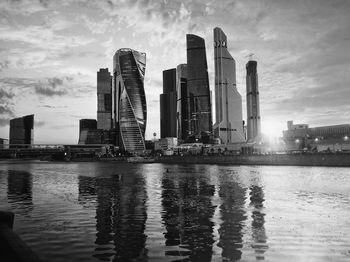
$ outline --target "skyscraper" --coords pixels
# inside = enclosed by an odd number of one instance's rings
[[[101,68],[97,74],[97,129],[107,130],[111,130],[112,112],[112,94],[111,96],[112,88],[112,78],[108,68],[104,69]]]
[[[181,64],[177,66],[176,73],[176,79],[177,101],[177,138],[181,140],[186,140],[186,139],[188,135],[188,99],[187,76],[187,64]]]
[[[241,96],[237,90],[236,85],[236,68],[235,61],[228,51],[227,48],[227,38],[223,31],[219,28],[214,28],[214,51],[215,73],[215,94],[216,116],[216,122],[214,126],[214,132],[216,137],[219,137],[224,144],[230,143],[241,142],[245,141],[242,116],[242,101]]]
[[[248,61],[246,65],[247,74],[246,78],[247,112],[247,137],[248,141],[253,141],[257,139],[261,134],[260,116],[259,93],[258,86],[257,61]]]
[[[144,79],[146,63],[146,54],[128,48],[118,49],[113,58],[113,89],[112,93],[113,107],[113,126],[116,130],[116,144],[128,151],[141,151],[145,150],[145,135],[147,116],[146,98],[144,88]]]
[[[28,147],[28,145],[33,144],[34,134],[34,115],[32,114],[33,115],[28,115],[10,120],[10,124],[9,141],[10,147],[13,147],[13,145],[18,145],[22,144],[26,146],[23,147]]]
[[[176,84],[176,68],[163,71],[163,94],[160,95],[160,126],[161,138],[172,137],[177,137],[176,130],[176,112],[177,108],[176,101],[177,103]]]
[[[201,139],[203,135],[209,135],[212,131],[212,124],[211,109],[210,94],[206,54],[204,39],[195,35],[188,34],[186,35],[187,41],[187,71],[188,77],[187,82],[189,106],[188,119],[189,117],[189,136],[194,136]]]

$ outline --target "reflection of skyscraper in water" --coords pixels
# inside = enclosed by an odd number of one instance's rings
[[[265,214],[262,212],[264,199],[264,195],[262,187],[254,185],[250,187],[250,203],[254,208],[252,215],[252,235],[254,243],[253,242],[252,246],[255,251],[257,260],[264,260],[264,254],[268,248],[267,242],[267,238],[264,226],[264,218]]]
[[[20,214],[25,215],[32,210],[33,206],[32,193],[32,174],[28,172],[24,171],[14,171],[8,170],[8,187],[7,194],[8,202],[15,208],[14,212]]]
[[[95,185],[96,183],[96,178],[94,177],[80,176],[78,178],[78,200],[79,204],[84,205],[82,206],[88,205],[92,203],[95,203],[96,195]]]
[[[162,205],[165,212],[162,213],[162,217],[166,229],[166,233],[164,235],[166,240],[165,243],[166,246],[176,246],[180,244],[180,201],[179,190],[177,186],[176,188],[175,181],[171,178],[163,177],[162,182]],[[176,255],[176,252],[168,252],[167,255]]]
[[[95,245],[96,243],[98,246],[95,250],[94,256],[98,258],[103,261],[109,260],[109,257],[113,255],[112,248],[111,244],[113,239],[112,224],[112,214],[113,196],[113,192],[117,187],[114,177],[102,177],[96,180],[97,207],[96,208],[96,231],[97,229]]]
[[[97,205],[96,208],[96,247],[94,256],[102,261],[109,261],[112,256],[114,256],[114,261],[136,261],[145,260],[146,254],[145,246],[146,236],[144,233],[146,218],[147,220],[146,207],[147,194],[145,187],[145,181],[137,175],[123,176],[115,175],[117,176],[95,178],[79,177],[79,199],[82,204],[88,205],[87,201],[94,201],[94,196],[88,197],[88,194],[96,194]]]
[[[115,260],[118,261],[145,261],[147,256],[147,251],[145,248],[146,236],[144,233],[147,216],[146,204],[147,198],[147,192],[145,186],[145,179],[140,175],[137,174],[133,175],[121,176],[120,189],[116,193],[116,197],[114,201],[113,212],[114,213],[113,220],[114,241],[116,253]]]
[[[167,231],[165,235],[167,246],[175,246],[179,245],[183,248],[188,249],[188,251],[173,251],[165,253],[168,255],[174,255],[188,256],[181,261],[211,261],[212,253],[212,246],[214,242],[213,237],[213,223],[211,220],[213,216],[215,207],[212,206],[211,199],[214,194],[215,188],[202,179],[197,177],[180,177],[177,186],[173,179],[165,177],[162,182],[163,189],[162,196],[162,204],[165,212],[162,217]]]
[[[220,238],[218,246],[222,248],[222,253],[223,261],[236,261],[241,259],[243,243],[242,244],[244,222],[247,218],[246,213],[244,209],[246,189],[241,186],[240,184],[233,180],[229,177],[222,178],[221,176],[220,181],[219,197],[220,195],[222,202],[220,208],[222,223],[219,229]]]

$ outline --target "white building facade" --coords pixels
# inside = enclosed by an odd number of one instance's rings
[[[227,38],[223,31],[219,28],[214,28],[214,52],[215,74],[215,98],[216,118],[216,122],[214,125],[214,135],[219,138],[223,144],[244,142],[245,140],[243,119],[242,118],[242,99],[236,87],[236,67],[234,58],[230,54],[227,49]]]

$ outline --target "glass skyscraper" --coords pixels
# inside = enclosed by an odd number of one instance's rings
[[[9,141],[10,147],[30,147],[29,145],[33,144],[34,136],[34,115],[32,114],[33,115],[29,115],[13,119],[10,120],[10,124]],[[19,146],[22,145],[24,146]]]
[[[174,67],[173,69],[165,70],[163,72],[163,94],[160,95],[160,126],[161,138],[172,137],[177,137],[176,120],[177,107],[176,80],[176,70]]]
[[[260,137],[261,130],[260,117],[259,91],[258,85],[257,62],[251,60],[246,64],[246,68],[247,72],[246,78],[247,112],[247,137],[248,141],[253,141]]]
[[[188,129],[188,102],[187,79],[187,64],[181,64],[177,66],[176,73],[176,79],[177,101],[177,138],[183,141],[187,138],[189,130]]]
[[[113,126],[116,131],[116,144],[128,151],[141,151],[145,150],[145,135],[147,116],[146,98],[144,88],[144,81],[146,62],[146,54],[144,54],[128,48],[118,49],[113,58],[113,88],[112,92],[113,108]]]
[[[236,87],[236,67],[234,58],[230,54],[227,49],[227,38],[223,31],[219,28],[214,28],[214,51],[215,73],[215,94],[216,116],[216,122],[214,126],[214,130],[215,136],[220,138],[221,142],[225,144],[232,143],[245,142],[245,137],[243,128],[242,109],[242,99]]]
[[[189,124],[189,136],[201,139],[203,136],[207,136],[212,133],[212,123],[211,110],[210,93],[206,54],[204,39],[198,36],[190,34],[186,34],[187,46],[187,73],[188,103],[189,110],[188,114]]]
[[[112,112],[112,97],[111,93],[112,89],[112,78],[108,68],[104,69],[101,68],[97,74],[97,129],[107,130],[111,130]]]

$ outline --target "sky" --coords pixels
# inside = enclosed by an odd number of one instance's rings
[[[96,85],[99,68],[108,68],[112,72],[112,57],[119,48],[130,48],[147,53],[145,87],[148,113],[146,139],[151,139],[155,131],[159,137],[160,122],[159,115],[159,96],[162,92],[162,71],[186,62],[186,34],[195,34],[205,38],[210,86],[214,96],[214,69],[213,28],[220,27],[228,37],[227,48],[236,61],[237,88],[242,96],[243,119],[246,119],[246,101],[245,66],[251,53],[258,64],[258,70],[262,132],[268,135],[281,136],[288,120],[292,120],[296,123],[307,123],[311,126],[350,124],[350,1],[346,0],[268,0],[152,0],[18,0],[12,1],[0,0],[0,138],[9,138],[9,119],[30,114],[35,114],[34,144],[74,144],[78,142],[79,119],[96,118],[97,102]]]

